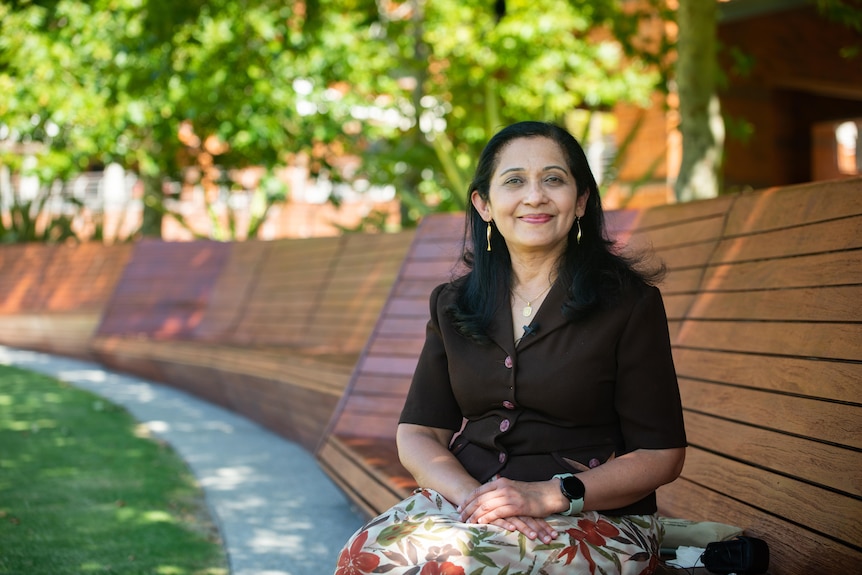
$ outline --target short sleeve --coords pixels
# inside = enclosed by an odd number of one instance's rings
[[[430,298],[430,311],[431,317],[427,325],[425,340],[400,418],[398,423],[407,423],[458,431],[462,423],[461,411],[456,400],[450,383],[447,354],[440,328],[440,315],[443,311],[437,308],[440,294],[447,284],[436,287]]]
[[[619,341],[617,352],[618,368],[617,389],[615,403],[627,452],[639,449],[661,449],[687,446],[678,382],[672,356],[666,313],[659,289],[650,286],[644,291],[636,302]]]

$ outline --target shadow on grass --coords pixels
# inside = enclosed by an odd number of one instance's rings
[[[52,575],[91,573],[190,575],[223,575],[228,573],[227,561],[219,535],[209,515],[202,494],[185,463],[163,442],[155,440],[122,408],[92,394],[45,376],[0,365],[0,574]]]

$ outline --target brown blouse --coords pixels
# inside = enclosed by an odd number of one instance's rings
[[[459,334],[444,310],[455,301],[456,287],[443,283],[432,292],[425,342],[399,422],[458,431],[466,419],[463,431],[455,437],[451,449],[468,472],[483,483],[496,474],[516,480],[535,481],[550,479],[554,474],[581,470],[566,459],[592,468],[617,456],[639,449],[662,449],[686,446],[680,397],[672,358],[665,310],[658,288],[630,289],[612,309],[597,311],[585,319],[568,323],[560,312],[566,289],[555,283],[530,325],[532,332],[515,345],[510,307],[503,300],[490,331],[491,344],[481,345]],[[631,505],[603,512],[611,515],[655,513],[655,493]]]

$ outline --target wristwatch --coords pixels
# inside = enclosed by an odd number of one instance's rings
[[[554,475],[560,480],[560,488],[562,493],[570,502],[570,508],[566,511],[561,514],[569,516],[580,513],[583,509],[584,505],[585,487],[581,480],[574,474],[568,473]]]

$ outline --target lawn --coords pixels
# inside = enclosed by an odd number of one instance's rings
[[[0,574],[29,575],[104,574],[227,575],[227,561],[217,531],[206,508],[202,493],[184,462],[165,444],[154,439],[122,408],[92,394],[46,376],[0,365]]]

